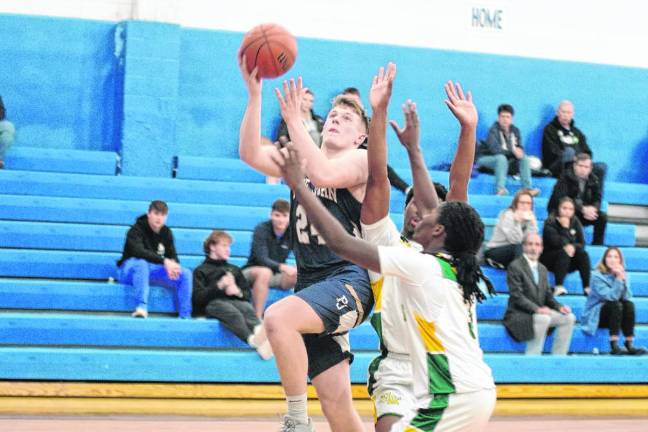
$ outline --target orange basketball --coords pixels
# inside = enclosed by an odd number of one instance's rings
[[[261,78],[274,78],[282,75],[288,71],[293,65],[295,61],[297,53],[297,44],[295,39],[286,29],[279,25],[270,23],[258,25],[245,34],[239,50],[239,56],[246,55],[246,65],[249,72],[258,66],[258,76]]]

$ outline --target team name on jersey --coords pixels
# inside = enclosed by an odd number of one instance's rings
[[[337,203],[337,192],[336,188],[317,188],[307,179],[304,180],[305,183],[317,197],[322,197],[331,201]]]

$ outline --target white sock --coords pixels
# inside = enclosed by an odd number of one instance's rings
[[[307,394],[305,393],[301,395],[289,396],[286,397],[288,408],[288,416],[289,416],[299,423],[308,424],[307,405]]]

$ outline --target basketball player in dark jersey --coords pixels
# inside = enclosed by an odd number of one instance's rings
[[[292,197],[290,231],[298,269],[297,293],[272,305],[265,313],[264,323],[273,351],[288,404],[288,413],[284,418],[282,431],[314,431],[306,410],[307,375],[316,388],[322,409],[333,431],[364,431],[363,423],[352,405],[349,366],[352,360],[347,332],[365,319],[374,305],[367,272],[332,253],[310,223],[304,208]],[[315,145],[303,124],[299,113],[302,94],[305,90],[300,80],[284,82],[283,94],[277,89],[276,94],[295,149],[306,162],[307,185],[348,233],[359,237],[359,223],[361,204],[364,197],[368,174],[367,151],[359,148],[367,138],[368,124],[364,111],[354,100],[343,97],[336,98],[324,124],[321,149]],[[251,166],[267,175],[281,177],[281,170],[273,160],[281,150],[273,146],[262,146],[260,137],[261,83],[255,70],[248,74],[244,60],[241,64],[241,72],[249,93],[248,104],[241,124],[239,148],[241,159]]]

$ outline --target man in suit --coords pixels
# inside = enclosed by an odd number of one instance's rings
[[[507,271],[507,283],[509,291],[509,300],[507,310],[504,317],[504,324],[510,335],[518,342],[528,341],[525,353],[529,355],[541,355],[546,337],[550,328],[556,327],[556,333],[551,352],[560,355],[567,354],[571,341],[575,317],[568,305],[562,305],[556,301],[549,286],[547,276],[547,268],[538,261],[543,249],[542,238],[538,233],[530,233],[525,236],[523,244],[523,255],[511,262]]]

